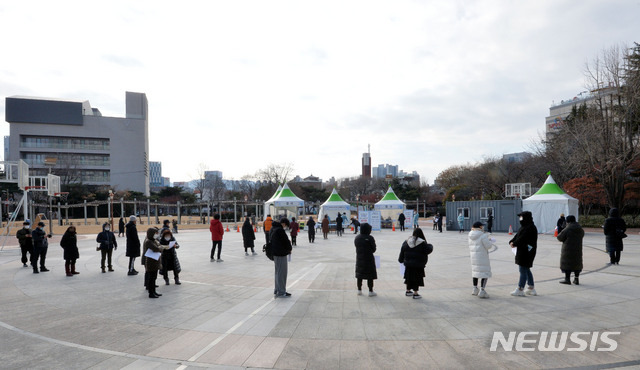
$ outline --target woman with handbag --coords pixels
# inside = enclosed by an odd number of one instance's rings
[[[606,219],[604,223],[604,234],[606,237],[606,249],[610,257],[609,265],[618,265],[620,260],[621,253],[623,249],[623,243],[622,239],[626,237],[626,223],[620,216],[618,208],[612,208],[609,213],[609,218]]]

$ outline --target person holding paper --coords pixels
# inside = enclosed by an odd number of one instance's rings
[[[413,300],[422,298],[418,292],[420,286],[424,286],[425,268],[428,261],[428,256],[433,250],[433,246],[427,243],[423,232],[420,228],[416,228],[408,239],[403,242],[399,256],[398,261],[405,265],[404,276],[404,282],[406,286],[405,296],[413,296]]]
[[[373,280],[377,279],[377,273],[374,253],[376,250],[376,245],[374,237],[370,235],[372,228],[367,222],[360,225],[360,234],[355,237],[354,242],[356,250],[356,260],[355,275],[357,282],[358,295],[362,295],[362,282],[366,278],[369,291],[368,295],[371,297],[378,295],[373,290],[374,282]]]
[[[279,221],[273,221],[270,231],[269,237],[272,248],[274,260],[275,272],[274,278],[275,282],[274,294],[276,298],[288,298],[292,295],[286,291],[286,285],[288,270],[288,257],[291,253],[292,249],[291,241],[284,230],[283,225],[289,227],[289,221],[285,216]]]
[[[488,279],[492,276],[489,256],[489,252],[493,246],[488,236],[483,229],[484,226],[482,222],[477,221],[473,225],[468,237],[468,242],[470,253],[472,272],[472,278],[473,286],[472,295],[477,296],[480,298],[489,298],[488,294],[485,290]],[[478,279],[481,279],[480,284],[480,289],[478,289]]]
[[[520,277],[518,287],[510,294],[514,296],[522,297],[526,295],[536,296],[537,293],[534,287],[534,279],[531,270],[536,255],[538,232],[533,220],[532,213],[527,210],[518,214],[520,221],[520,228],[514,237],[509,243],[511,247],[516,249],[515,262],[519,267]],[[528,290],[524,291],[525,284],[528,284]]]
[[[159,230],[155,227],[152,227],[148,229],[147,228],[146,237],[143,243],[143,250],[142,263],[145,267],[145,284],[149,294],[149,298],[157,298],[163,295],[156,292],[156,281],[159,269],[161,268],[161,259],[162,251],[168,248],[168,246],[160,245],[156,238]]]
[[[173,271],[174,279],[176,285],[181,285],[179,278],[179,274],[181,271],[181,266],[178,258],[176,249],[180,247],[176,241],[171,230],[169,228],[162,230],[159,244],[169,248],[162,251],[162,268],[161,272],[163,276],[166,285],[170,285],[168,275],[168,271]]]

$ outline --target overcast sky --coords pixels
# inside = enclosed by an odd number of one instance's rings
[[[163,175],[174,181],[195,179],[199,162],[223,173],[225,178],[241,178],[271,164],[292,163],[295,173],[303,177],[313,174],[325,180],[360,175],[362,154],[370,143],[373,166],[382,163],[396,164],[405,171],[416,171],[430,183],[450,165],[474,163],[487,157],[528,150],[544,129],[544,119],[552,102],[572,98],[584,89],[584,63],[615,44],[631,45],[640,41],[640,0],[460,1],[152,1],[28,1],[0,0],[0,107],[2,135],[9,135],[9,125],[4,120],[5,97],[16,95],[87,100],[105,116],[125,116],[125,91],[145,92],[149,102],[150,160],[163,162]]]

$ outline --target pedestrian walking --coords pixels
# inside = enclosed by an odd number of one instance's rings
[[[533,221],[532,212],[525,211],[518,214],[520,221],[520,228],[514,237],[509,243],[511,247],[516,249],[515,263],[519,266],[520,277],[517,288],[510,294],[513,296],[523,296],[527,295],[536,296],[537,294],[534,285],[534,279],[531,271],[537,250],[537,245],[538,231]],[[525,284],[528,284],[528,290],[524,291]]]
[[[28,267],[27,263],[31,258],[33,247],[32,236],[30,228],[30,221],[26,219],[23,223],[23,227],[16,232],[16,238],[18,239],[21,251],[21,262],[23,263],[23,267]],[[29,257],[26,255],[29,254]]]
[[[289,227],[289,220],[285,217],[279,221],[273,221],[269,236],[273,254],[275,271],[274,276],[274,294],[276,298],[287,298],[291,297],[291,294],[287,292],[286,287],[288,268],[288,257],[292,251],[292,247],[291,242],[283,228],[283,225]]]
[[[610,257],[609,265],[618,265],[620,260],[621,254],[623,250],[623,239],[627,237],[626,232],[627,227],[625,221],[620,216],[618,208],[612,208],[609,213],[609,217],[604,221],[604,234],[606,237],[606,249]]]
[[[65,261],[65,268],[66,276],[69,277],[79,274],[76,270],[76,260],[80,258],[77,243],[76,229],[75,226],[69,226],[61,238],[60,245],[63,250],[63,257]]]
[[[126,233],[125,231],[126,239],[126,256],[129,257],[128,276],[138,275],[138,273],[135,269],[135,258],[140,257],[140,247],[141,247],[137,229],[136,224],[137,220],[135,215],[130,215],[129,222],[125,225]]]
[[[560,261],[560,269],[565,275],[565,279],[560,281],[561,284],[571,284],[570,278],[573,271],[574,277],[573,283],[579,286],[579,276],[583,268],[583,253],[582,249],[583,245],[584,231],[573,215],[568,215],[566,218],[566,227],[557,237],[558,240],[562,242],[562,245]]]
[[[470,253],[473,286],[472,295],[477,296],[480,298],[489,298],[489,294],[485,290],[487,284],[488,278],[492,277],[489,254],[490,251],[495,251],[497,248],[490,242],[488,235],[484,232],[482,222],[477,221],[473,224],[468,236],[468,242]],[[480,288],[478,288],[478,279],[480,279]]]
[[[308,233],[309,243],[314,243],[315,239],[315,225],[316,223],[311,215],[309,218],[307,221],[306,226]]]
[[[442,229],[443,219],[442,214],[441,216],[438,212],[437,215],[437,228],[440,233],[442,233]]]
[[[105,261],[106,259],[108,270],[109,272],[113,272],[112,263],[112,258],[113,250],[116,249],[117,251],[117,242],[114,233],[110,231],[110,227],[109,223],[105,223],[101,226],[103,231],[98,234],[96,240],[98,244],[98,249],[101,253],[101,269],[102,273],[106,273],[105,266]]]
[[[355,276],[357,280],[357,285],[358,295],[362,295],[362,286],[363,280],[367,280],[367,284],[369,292],[367,296],[372,297],[378,295],[373,291],[374,284],[374,280],[377,279],[377,273],[374,254],[376,250],[375,238],[371,234],[371,225],[364,223],[360,227],[360,234],[355,237],[354,242],[356,254]]]
[[[406,217],[404,213],[400,213],[398,217],[398,222],[400,230],[400,231],[404,231],[405,229],[405,223]]]
[[[251,250],[253,256],[257,255],[254,248],[255,234],[253,227],[252,227],[250,218],[246,217],[244,224],[243,222],[242,231],[243,243],[245,252],[245,256],[249,255],[248,251]]]
[[[221,222],[220,221],[220,215],[216,213],[210,223],[210,229],[212,241],[212,247],[210,255],[210,261],[212,262],[216,261],[215,257],[216,247],[217,249],[217,262],[224,262],[221,258],[221,253],[224,230]]]
[[[161,233],[159,244],[166,247],[166,249],[162,250],[161,263],[161,273],[164,279],[166,285],[170,285],[169,276],[169,271],[173,271],[174,281],[176,285],[182,285],[179,279],[179,275],[181,271],[181,266],[177,254],[177,249],[181,247],[176,241],[171,230],[169,229],[165,229],[159,233]]]
[[[124,236],[125,234],[125,223],[123,217],[121,217],[119,218],[118,229],[118,237]]]
[[[329,220],[328,215],[325,214],[323,219],[321,223],[321,227],[324,239],[328,239],[329,227]]]
[[[292,217],[289,228],[290,228],[291,241],[292,245],[293,246],[297,246],[296,240],[299,230],[299,226],[297,222],[295,217]]]
[[[39,222],[36,229],[33,230],[31,234],[32,235],[33,249],[31,255],[31,264],[33,268],[33,273],[46,272],[50,271],[45,267],[45,262],[48,249],[48,238],[51,238],[51,234],[47,234],[44,230],[45,226],[44,222]],[[40,269],[38,272],[38,260],[40,265]]]
[[[178,232],[178,221],[175,219],[172,220],[173,234],[177,234]]]
[[[419,292],[419,287],[424,286],[425,268],[428,261],[428,256],[433,250],[433,246],[427,242],[423,232],[420,228],[416,228],[408,239],[403,242],[398,259],[398,262],[404,265],[404,283],[406,287],[405,296],[413,296],[413,300],[422,298]]]

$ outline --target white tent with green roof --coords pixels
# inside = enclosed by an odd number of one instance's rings
[[[293,216],[298,216],[298,210],[304,208],[304,201],[296,196],[291,190],[287,184],[284,184],[280,190],[269,200],[265,204],[265,214],[271,214],[273,219],[275,220],[285,216],[289,218]]]
[[[393,190],[391,185],[382,199],[374,205],[374,209],[380,212],[382,220],[389,219],[393,220],[397,220],[400,213],[403,213],[405,209],[405,203],[400,200],[396,195]]]
[[[318,218],[320,220],[322,220],[325,214],[329,215],[329,219],[334,223],[338,213],[345,213],[347,217],[346,221],[347,225],[351,216],[351,208],[350,204],[344,201],[336,190],[335,187],[330,196],[320,207]]]
[[[279,195],[282,190],[282,185],[279,185],[276,191],[269,200],[265,201],[264,206],[264,210],[265,210],[264,214],[264,218],[265,220],[268,213],[269,215],[269,208],[275,198]]]
[[[523,200],[522,210],[531,212],[536,226],[539,233],[548,233],[554,231],[559,217],[562,213],[566,216],[573,215],[578,219],[579,217],[579,204],[578,200],[565,193],[556,183],[550,174],[542,187],[533,195]]]

